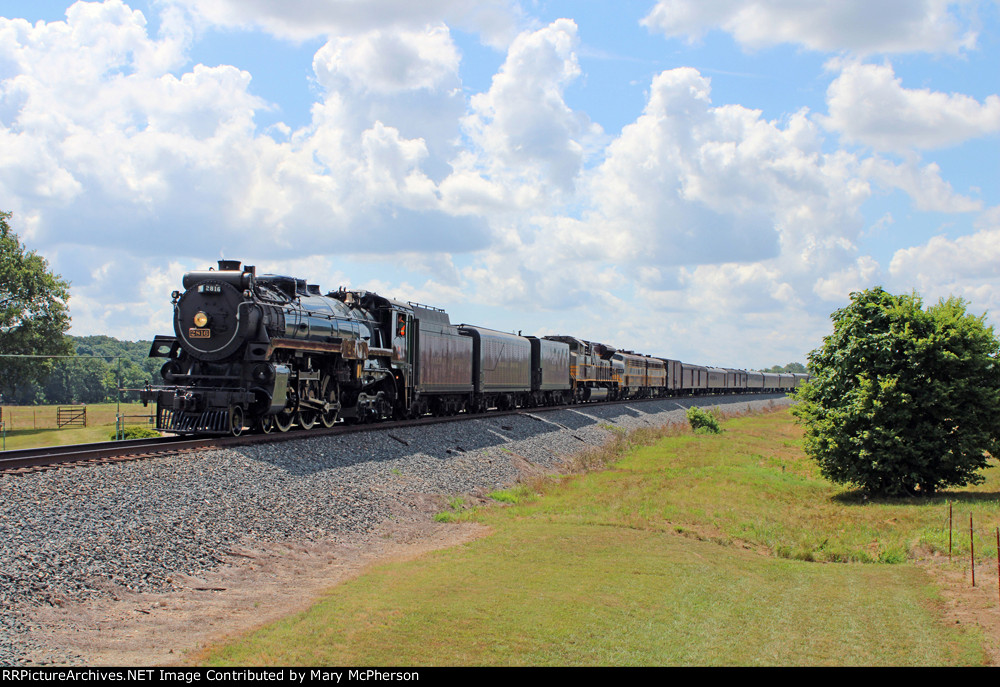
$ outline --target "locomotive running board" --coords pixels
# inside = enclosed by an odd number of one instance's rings
[[[331,354],[340,354],[347,359],[359,359],[392,356],[392,349],[378,348],[368,348],[367,342],[352,339],[337,343],[329,343],[313,342],[282,338],[275,338],[270,341],[266,358],[270,359],[276,349],[292,349]]]

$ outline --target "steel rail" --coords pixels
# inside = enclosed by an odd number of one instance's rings
[[[195,440],[173,436],[115,441],[9,450],[0,452],[0,473],[26,468],[58,465],[64,463],[74,463],[171,452],[189,450],[194,446],[207,444],[205,438]]]

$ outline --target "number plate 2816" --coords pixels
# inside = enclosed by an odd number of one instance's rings
[[[211,330],[207,328],[189,328],[189,338],[193,339],[198,338],[211,338]]]

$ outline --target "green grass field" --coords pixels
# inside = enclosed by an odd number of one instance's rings
[[[93,404],[86,406],[87,427],[71,426],[57,428],[57,406],[3,406],[2,413],[5,434],[3,446],[8,450],[107,441],[115,430],[116,414],[119,408],[118,404]],[[120,405],[121,413],[127,416],[126,425],[151,426],[141,416],[149,416],[156,410],[151,407],[144,408],[140,402]]]
[[[410,562],[378,566],[360,578],[336,587],[310,610],[190,658],[196,663],[272,665],[982,665],[986,660],[982,636],[974,627],[945,622],[938,588],[910,559],[947,546],[947,498],[958,501],[959,512],[973,511],[983,527],[980,555],[991,555],[985,532],[1000,520],[1000,467],[990,467],[987,484],[923,500],[873,502],[823,481],[801,451],[801,433],[786,411],[726,421],[722,435],[634,436],[582,461],[593,467],[610,458],[609,468],[567,478],[551,478],[495,494],[496,507],[462,510],[461,500],[451,499],[447,518],[489,524],[493,533],[486,538]]]

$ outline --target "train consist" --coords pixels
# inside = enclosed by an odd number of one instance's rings
[[[372,292],[340,290],[322,295],[318,286],[287,276],[257,275],[254,267],[223,259],[214,270],[188,272],[183,279],[184,292],[173,292],[174,336],[155,336],[149,356],[166,359],[160,372],[168,386],[146,388],[140,393],[143,403],[156,403],[158,430],[184,434],[240,434],[248,429],[267,433],[291,429],[408,417],[582,402],[688,394],[788,391],[802,383],[807,375],[777,374],[707,367],[625,351],[571,336],[521,336],[466,324],[453,325],[446,311],[418,304],[395,301]]]

